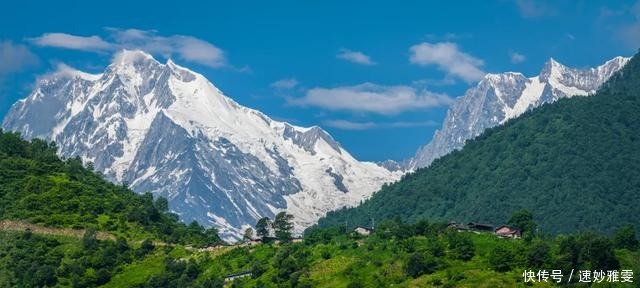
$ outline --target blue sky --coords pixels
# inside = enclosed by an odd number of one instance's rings
[[[152,1],[110,1],[100,5],[81,1],[24,1],[4,2],[0,11],[0,118],[4,117],[11,104],[28,94],[37,76],[54,70],[61,63],[90,72],[100,72],[109,62],[115,50],[125,47],[146,49],[163,62],[168,56],[180,64],[203,74],[229,96],[246,106],[260,110],[273,118],[304,126],[319,125],[326,129],[358,159],[366,160],[403,159],[413,155],[417,148],[429,140],[444,118],[448,104],[486,73],[518,71],[535,76],[549,56],[568,66],[579,67],[595,66],[617,55],[632,56],[640,45],[640,5],[634,1],[541,1],[519,0],[475,1]]]

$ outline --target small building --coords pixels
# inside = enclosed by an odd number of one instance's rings
[[[467,224],[467,227],[471,230],[475,231],[488,232],[493,232],[494,230],[494,226],[489,224],[484,224],[475,222],[471,222]]]
[[[252,271],[243,271],[245,272],[240,272],[226,275],[225,278],[224,282],[229,282],[237,279],[247,277],[251,277],[252,275]]]
[[[517,239],[521,237],[521,230],[511,226],[507,225],[501,225],[496,228],[494,232],[497,236],[505,238],[508,238]]]
[[[292,243],[299,243],[303,242],[303,238],[301,237],[297,237],[292,239]]]
[[[197,251],[204,252],[209,252],[213,251],[217,249],[221,249],[227,246],[225,245],[212,245],[214,246],[209,246],[197,249]],[[193,250],[195,249],[191,248],[186,247],[187,250]]]
[[[246,240],[241,244],[244,246],[253,246],[257,245],[262,244],[262,239],[256,238],[254,239]]]
[[[266,236],[267,237],[255,238],[248,240],[246,239],[237,246],[255,246],[261,244],[271,244],[269,243],[275,244],[279,244],[280,240],[276,237]]]
[[[367,236],[371,234],[373,231],[373,229],[361,226],[358,226],[353,229],[353,232],[363,236]]]
[[[459,232],[469,231],[469,227],[466,225],[462,223],[458,223],[454,221],[450,221],[447,226],[448,229],[454,229]]]

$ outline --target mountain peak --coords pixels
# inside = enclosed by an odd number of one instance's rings
[[[145,52],[141,50],[130,50],[124,49],[115,54],[112,61],[112,65],[129,65],[141,62],[152,61],[159,63],[152,55]]]
[[[482,133],[488,128],[503,124],[508,120],[517,117],[526,111],[547,103],[553,102],[561,98],[572,97],[576,95],[586,96],[592,94],[615,73],[619,70],[628,62],[630,58],[616,57],[595,68],[578,69],[565,66],[552,58],[547,59],[538,77],[529,78],[519,73],[510,72],[497,74],[487,74],[476,86],[469,89],[463,97],[459,97],[450,107],[441,129],[437,131],[430,142],[419,149],[414,157],[410,160],[408,168],[413,169],[430,165],[432,161],[464,146],[466,140],[474,138]]]
[[[544,63],[547,63],[555,65],[562,65],[552,57],[551,57]]]
[[[616,70],[623,66],[627,64],[631,59],[630,57],[617,56],[610,60],[606,62],[602,65],[597,68],[600,69],[616,69]]]
[[[170,58],[168,59],[167,60],[166,65],[172,68],[184,68],[178,65]]]
[[[629,57],[617,56],[612,59],[606,62],[605,61],[605,66],[607,63],[616,62],[618,63],[623,62],[625,63],[632,59]]]
[[[503,73],[487,73],[481,81],[481,82],[485,81],[489,81],[490,83],[494,84],[507,81],[514,81],[515,79],[519,79],[524,78],[524,74],[517,72],[505,72]]]
[[[545,63],[540,73],[540,77],[544,79],[548,79],[551,75],[558,73],[559,74],[567,67],[557,61],[553,58],[551,57]]]

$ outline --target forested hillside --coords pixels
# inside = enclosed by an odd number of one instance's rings
[[[347,220],[350,225],[367,224],[374,218],[378,220],[399,216],[407,222],[425,218],[432,219],[487,222],[497,224],[515,211],[525,208],[533,212],[541,230],[551,233],[558,233],[589,230],[608,233],[628,223],[640,226],[640,59],[637,55],[619,72],[608,81],[594,96],[563,99],[553,104],[543,106],[507,123],[503,126],[492,129],[465,145],[464,149],[452,153],[434,162],[429,168],[419,169],[393,184],[385,186],[359,207],[332,212],[318,223],[322,226],[343,225]]]
[[[31,223],[54,227],[63,227],[84,229],[89,228],[101,231],[111,232],[116,235],[130,239],[141,240],[146,239],[159,240],[171,243],[198,243],[205,244],[219,242],[216,229],[206,230],[196,222],[187,226],[178,221],[178,216],[168,212],[167,200],[163,198],[153,199],[152,194],[139,195],[133,192],[124,185],[115,185],[107,181],[100,175],[89,168],[85,168],[79,158],[60,160],[56,154],[56,145],[37,139],[27,142],[15,133],[7,133],[0,130],[0,219],[26,220]]]

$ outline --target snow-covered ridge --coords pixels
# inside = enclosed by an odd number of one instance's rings
[[[384,183],[398,179],[401,172],[391,172],[373,163],[357,161],[325,131],[316,126],[305,128],[273,120],[259,111],[242,106],[225,95],[202,75],[169,61],[163,64],[142,51],[121,51],[102,74],[92,75],[65,66],[39,80],[33,92],[26,99],[16,102],[3,122],[3,128],[21,132],[26,138],[39,137],[57,141],[63,157],[80,156],[115,182],[127,182],[137,192],[149,191],[169,198],[171,208],[186,221],[196,220],[205,225],[217,226],[226,237],[237,237],[245,226],[255,224],[256,219],[286,210],[294,214],[297,232],[313,224],[328,211],[357,204],[368,197]]]
[[[601,85],[628,62],[630,58],[622,57],[616,57],[595,68],[580,69],[572,68],[563,65],[551,58],[544,65],[539,75],[527,78],[523,74],[515,72],[509,72],[498,74],[487,74],[478,84],[467,91],[464,96],[458,98],[451,106],[440,130],[436,131],[431,141],[419,149],[414,157],[410,160],[407,169],[414,169],[428,166],[436,159],[454,150],[462,148],[466,140],[471,139],[481,134],[484,130],[501,124],[545,103],[550,103],[562,98],[576,96],[586,96],[595,93]]]

